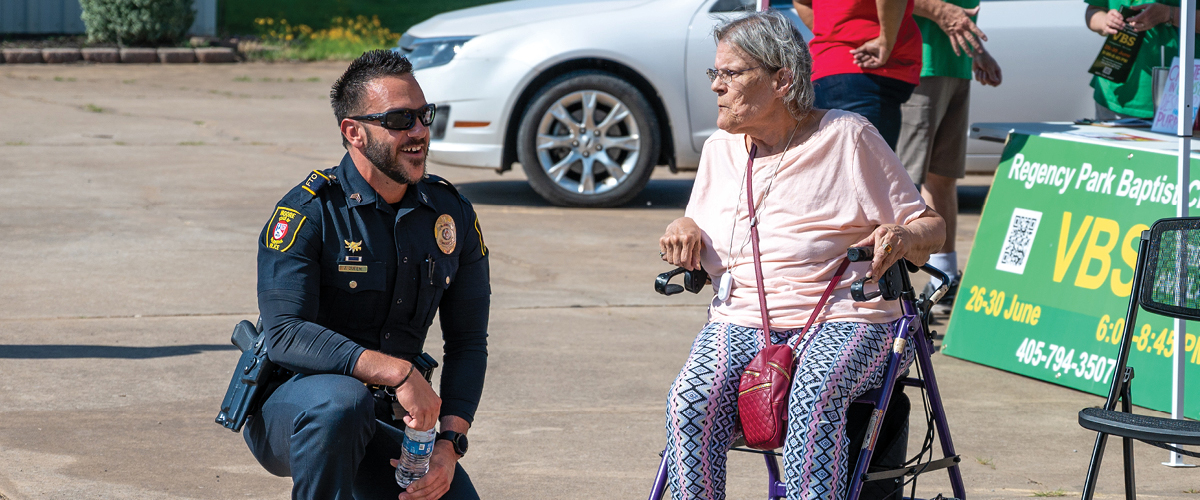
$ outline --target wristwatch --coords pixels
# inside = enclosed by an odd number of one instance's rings
[[[448,440],[452,445],[455,453],[461,457],[465,455],[468,449],[468,440],[465,434],[447,430],[439,433],[436,437],[436,440]]]

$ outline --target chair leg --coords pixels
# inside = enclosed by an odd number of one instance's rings
[[[1127,500],[1136,500],[1135,468],[1133,450],[1134,439],[1127,437],[1123,437],[1122,441],[1123,447],[1124,473],[1126,496]],[[1132,413],[1130,394],[1130,387],[1127,383],[1124,387],[1122,395],[1122,407],[1124,412],[1128,413]]]
[[[1094,494],[1096,483],[1107,442],[1108,434],[1104,433],[1098,433],[1089,465],[1089,469],[1084,483],[1081,500],[1092,500]]]

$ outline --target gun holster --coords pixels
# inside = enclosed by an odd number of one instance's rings
[[[242,351],[215,422],[235,432],[240,432],[247,419],[258,411],[267,395],[269,386],[273,381],[286,379],[290,372],[276,365],[268,359],[264,335],[261,330],[261,321],[258,327],[248,321],[243,320],[235,326],[230,341]]]

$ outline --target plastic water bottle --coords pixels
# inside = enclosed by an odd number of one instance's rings
[[[425,475],[429,471],[430,458],[434,448],[435,432],[432,428],[426,431],[419,431],[412,428],[406,428],[402,446],[402,451],[396,471],[395,476],[398,485],[405,488]]]

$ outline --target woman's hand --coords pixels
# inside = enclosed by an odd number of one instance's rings
[[[913,237],[905,227],[894,224],[885,224],[879,226],[867,237],[855,244],[854,247],[873,246],[874,254],[870,270],[867,275],[868,278],[874,278],[879,276],[890,267],[906,255]]]
[[[660,239],[660,255],[664,261],[676,266],[682,267],[688,270],[697,270],[700,266],[700,253],[703,247],[701,230],[691,218],[681,217],[668,225],[664,234]]]
[[[929,256],[942,248],[946,236],[944,220],[931,209],[926,209],[919,217],[906,225],[887,224],[879,225],[869,236],[852,246],[873,246],[874,256],[867,278],[876,278],[898,261],[903,258],[917,265],[923,265],[928,261]]]

